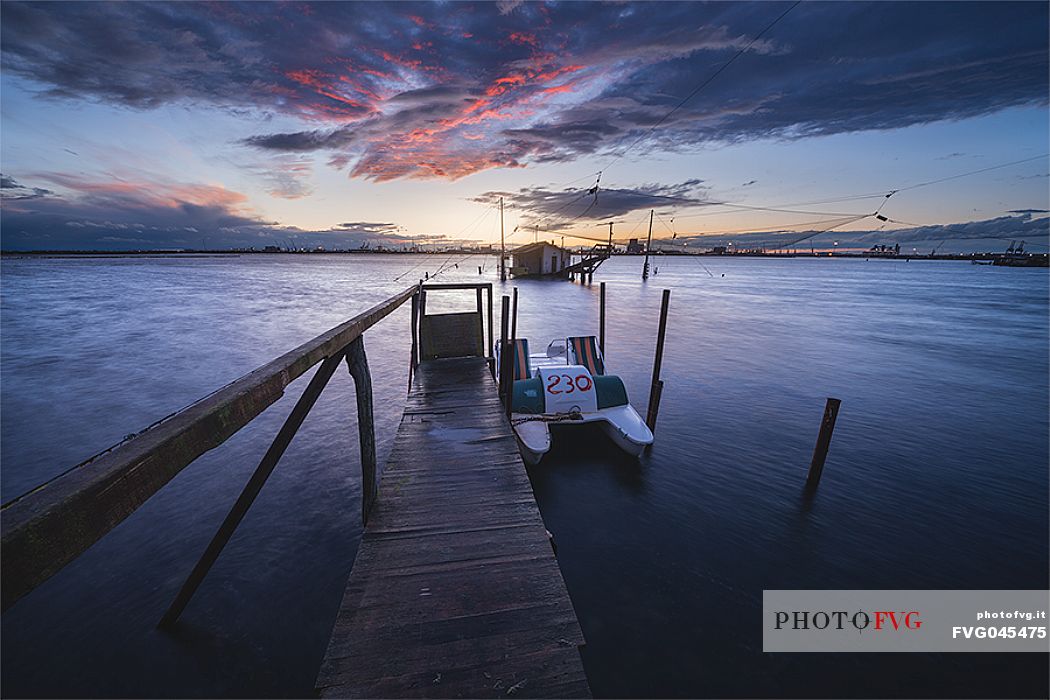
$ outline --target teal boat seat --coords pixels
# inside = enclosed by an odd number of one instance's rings
[[[629,402],[626,389],[621,379],[615,375],[600,375],[593,377],[595,390],[597,395],[597,405],[599,410],[618,406],[627,405]]]
[[[543,386],[541,379],[537,378],[520,379],[513,382],[512,411],[516,413],[533,414],[543,414],[545,409]]]

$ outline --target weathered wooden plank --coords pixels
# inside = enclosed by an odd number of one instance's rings
[[[324,697],[483,697],[514,695],[525,697],[575,697],[589,694],[578,650],[583,638],[512,435],[485,360],[480,358],[423,362],[416,370],[406,411],[383,473],[382,487],[363,536],[316,685]]]
[[[186,408],[146,428],[136,436],[96,456],[3,506],[0,552],[2,559],[2,606],[4,610],[71,561],[116,526],[197,457],[218,446],[281,397],[286,386],[320,361],[341,352],[347,345],[410,298],[417,288],[413,286],[322,334]]]

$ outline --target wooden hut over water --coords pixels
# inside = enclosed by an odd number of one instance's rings
[[[547,242],[538,242],[519,247],[512,252],[512,266],[510,272],[514,277],[539,276],[567,276],[566,270],[572,263],[572,252]]]

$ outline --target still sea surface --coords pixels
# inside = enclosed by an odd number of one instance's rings
[[[582,657],[596,696],[1047,697],[1047,654],[763,654],[760,627],[762,589],[1044,589],[1048,588],[1048,280],[1046,270],[998,268],[951,262],[663,257],[649,282],[640,281],[641,259],[620,257],[601,266],[591,287],[564,281],[514,281],[520,296],[518,332],[541,350],[550,339],[598,331],[598,281],[608,289],[607,361],[644,413],[662,290],[672,289],[659,426],[653,451],[635,463],[599,439],[565,440],[529,475],[587,641]],[[172,634],[154,626],[249,476],[309,377],[299,378],[280,401],[222,446],[197,460],[104,539],[2,616],[3,696],[308,696],[311,690],[359,540],[360,475],[352,382],[339,371]],[[14,259],[2,260],[0,485],[5,502],[448,264],[438,281],[496,281],[493,257],[256,255],[243,257]],[[396,432],[406,388],[409,341],[407,304],[365,335],[373,376],[381,459]],[[843,401],[822,483],[811,499],[801,489],[827,396]],[[444,307],[470,309],[473,299],[448,296]]]

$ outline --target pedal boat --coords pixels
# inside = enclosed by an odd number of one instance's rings
[[[527,339],[514,340],[513,387],[511,421],[523,459],[531,466],[537,464],[551,448],[551,425],[578,425],[596,423],[618,448],[637,458],[653,441],[653,434],[634,408],[630,405],[624,384],[618,376],[605,374],[604,361],[595,337],[584,336],[552,341],[544,354],[529,355]]]

